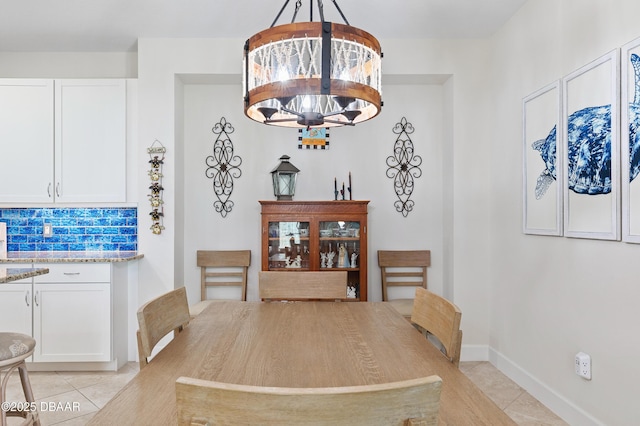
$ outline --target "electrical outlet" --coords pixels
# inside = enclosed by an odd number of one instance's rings
[[[576,374],[588,380],[591,380],[591,359],[589,355],[580,351],[575,357],[575,370]]]
[[[43,226],[43,236],[46,237],[51,237],[52,235],[52,228],[51,224],[45,223]]]

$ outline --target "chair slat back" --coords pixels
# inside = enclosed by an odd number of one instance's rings
[[[437,425],[442,382],[439,376],[433,376],[385,384],[343,387],[317,388],[288,388],[266,387],[231,384],[181,377],[176,382],[178,425],[209,424],[312,425],[348,424],[356,426],[397,425],[412,424]]]
[[[412,314],[411,321],[425,331],[435,336],[443,346],[446,352],[446,356],[457,366],[459,366],[461,344],[462,340],[462,332],[460,329],[461,315],[461,311],[456,305],[444,298],[428,290],[421,288],[416,288],[416,292]]]
[[[207,287],[224,287],[237,286],[241,288],[241,300],[246,302],[247,282],[247,275],[251,260],[251,250],[230,250],[226,251],[212,250],[199,250],[197,253],[197,264],[201,269],[201,300],[207,300]]]
[[[347,280],[347,271],[259,271],[259,295],[262,300],[339,300],[346,298]]]
[[[189,309],[185,287],[184,286],[164,294],[148,302],[139,308],[137,312],[139,327],[137,334],[140,369],[148,364],[148,359],[157,343],[171,331],[179,332],[189,323],[190,319]]]
[[[413,286],[427,288],[427,267],[431,265],[430,250],[406,250],[400,251],[378,250],[378,263],[381,270],[383,301],[390,300],[388,294],[388,287],[402,287]]]

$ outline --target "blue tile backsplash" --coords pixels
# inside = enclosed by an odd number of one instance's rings
[[[0,208],[0,222],[7,223],[7,251],[137,251],[137,208]],[[43,226],[46,222],[52,225],[52,237],[43,237]]]

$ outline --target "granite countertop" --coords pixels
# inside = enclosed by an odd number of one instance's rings
[[[15,263],[101,263],[124,262],[141,259],[144,255],[134,251],[93,251],[89,252],[81,251],[69,251],[65,252],[53,251],[45,252],[11,252],[7,253],[7,258],[0,259],[0,264]]]
[[[0,283],[6,283],[14,281],[39,275],[48,274],[49,272],[49,268],[6,268],[0,267]]]

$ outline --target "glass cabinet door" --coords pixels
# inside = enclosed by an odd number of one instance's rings
[[[309,222],[281,222],[269,222],[268,231],[268,248],[269,270],[286,269],[296,269],[309,270]]]
[[[348,286],[347,297],[356,299],[360,297],[359,268],[360,244],[360,222],[356,221],[321,221],[319,224],[319,243],[320,269],[339,269],[348,271]]]

